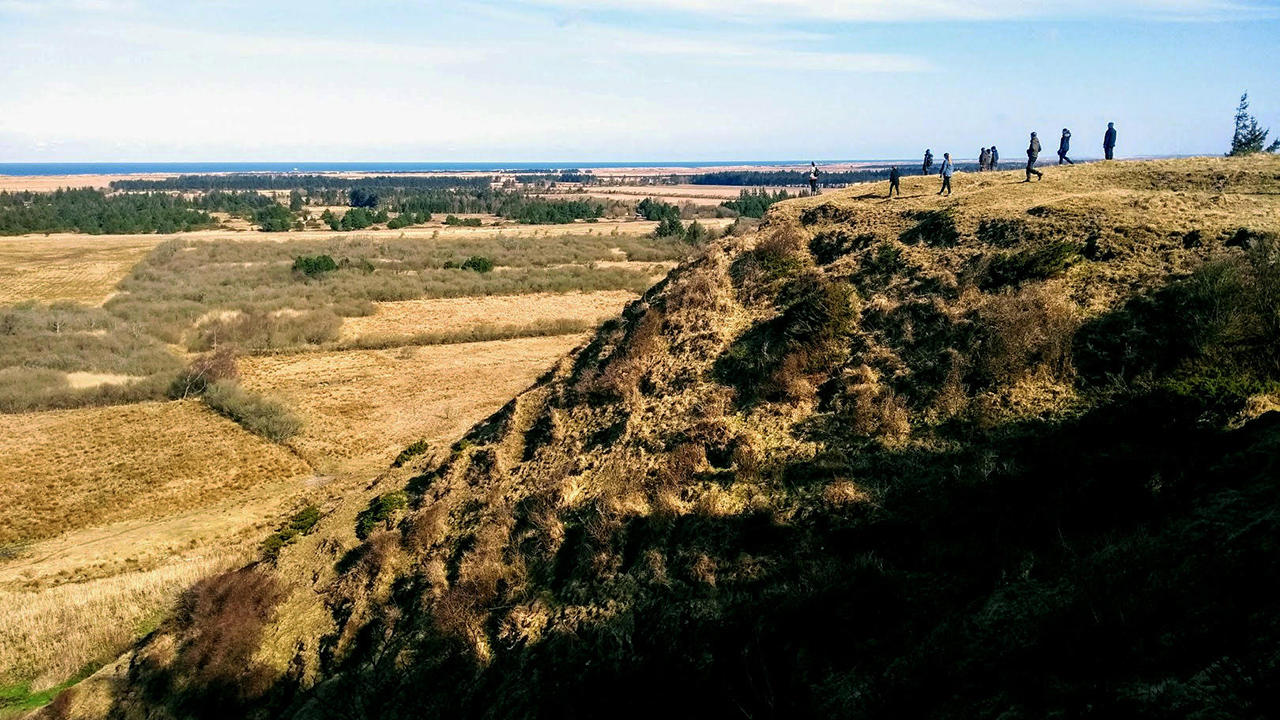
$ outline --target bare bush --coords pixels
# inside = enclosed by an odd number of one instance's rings
[[[175,660],[175,669],[189,680],[191,687],[217,696],[232,695],[236,700],[259,696],[269,688],[270,671],[254,660],[262,632],[275,616],[276,607],[286,596],[286,590],[275,577],[262,570],[253,567],[227,572],[198,582],[181,598],[178,619],[186,638]]]
[[[174,381],[170,389],[170,396],[179,399],[201,394],[212,384],[218,382],[236,382],[239,378],[235,349],[226,345],[196,357]]]

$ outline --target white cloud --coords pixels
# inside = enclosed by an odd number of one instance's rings
[[[1280,8],[1253,0],[1115,0],[1107,2],[1096,0],[618,0],[524,0],[528,4],[582,11],[611,9],[639,12],[679,12],[725,18],[782,21],[837,21],[888,22],[1014,20],[1037,18],[1131,17],[1161,20],[1210,20],[1272,18],[1280,16]]]
[[[138,8],[137,0],[0,0],[0,14],[8,13],[34,15],[67,12],[117,13],[130,12]]]

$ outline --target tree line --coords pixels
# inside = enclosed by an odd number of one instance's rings
[[[488,187],[493,179],[489,176],[466,177],[445,175],[433,176],[400,176],[388,175],[360,178],[315,174],[285,174],[237,173],[233,174],[194,174],[154,180],[117,180],[110,183],[111,189],[136,191],[177,190],[207,191],[214,190],[302,190],[310,195],[312,191],[328,189],[347,190],[358,188],[369,190],[388,188],[430,189],[456,187]]]
[[[0,192],[0,234],[11,235],[31,233],[76,232],[91,234],[164,233],[195,230],[215,226],[216,220],[208,213],[218,211],[249,216],[275,202],[257,193],[211,193],[195,198],[165,193],[108,193],[96,188],[58,190],[50,193],[16,192]]]

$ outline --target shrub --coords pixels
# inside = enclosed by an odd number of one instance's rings
[[[868,246],[875,240],[874,235],[864,234],[854,236],[845,229],[839,228],[816,233],[809,243],[809,248],[816,261],[821,264],[828,264],[850,253]]]
[[[1029,239],[1032,235],[1025,221],[1018,219],[996,218],[988,218],[980,221],[977,233],[978,239],[985,243],[1001,247],[1010,247],[1021,243]]]
[[[492,259],[482,256],[477,255],[469,257],[460,265],[461,269],[468,270],[483,274],[492,271],[495,265]]]
[[[188,635],[174,664],[175,669],[186,676],[185,699],[195,706],[205,705],[210,709],[232,702],[250,699],[264,693],[269,687],[269,671],[254,660],[262,632],[275,615],[275,608],[286,595],[286,590],[274,577],[259,569],[251,567],[225,573],[199,581],[184,594],[179,606],[178,616]]]
[[[1025,282],[1047,279],[1060,274],[1082,257],[1075,244],[1064,240],[1059,240],[1034,248],[1013,252],[1005,252],[999,253],[990,258],[979,284],[984,289],[989,290],[1009,286],[1017,286]]]
[[[716,363],[716,373],[724,382],[738,388],[740,400],[749,401],[760,397],[802,399],[812,392],[811,376],[825,372],[836,365],[848,352],[847,337],[855,328],[859,310],[859,301],[849,285],[817,275],[802,275],[783,288],[778,300],[786,306],[781,315],[756,325],[733,343]]]
[[[296,257],[292,267],[293,271],[301,273],[309,277],[317,277],[338,269],[338,265],[332,256],[325,254],[314,256],[300,256]]]
[[[394,491],[377,496],[371,500],[367,508],[357,515],[355,531],[358,538],[365,541],[379,526],[389,528],[390,522],[398,511],[407,506],[407,497],[405,493],[400,491]]]
[[[1011,383],[1028,373],[1043,369],[1061,377],[1072,373],[1072,340],[1080,322],[1078,308],[1059,293],[1041,285],[1026,288],[1018,292],[987,296],[976,311],[978,346],[975,367],[982,385]]]
[[[452,214],[448,214],[444,222],[445,225],[454,226],[475,227],[479,227],[483,224],[480,218],[460,218]]]
[[[907,213],[908,218],[916,220],[916,224],[901,234],[899,240],[905,244],[912,244],[921,243],[936,247],[948,247],[953,246],[959,241],[959,234],[955,224],[954,218],[950,212],[945,210],[932,210],[928,211],[915,211]]]
[[[233,420],[249,431],[276,442],[284,442],[294,436],[301,429],[301,421],[283,405],[259,394],[244,390],[238,384],[223,381],[209,384],[203,396],[206,403],[215,411]]]
[[[806,259],[806,244],[803,233],[795,226],[789,223],[784,223],[769,228],[760,238],[750,256],[756,268],[760,271],[763,280],[772,281],[794,273],[804,266]]]
[[[400,467],[413,458],[426,452],[430,449],[427,440],[417,440],[399,453],[392,463],[392,467]]]
[[[320,509],[312,503],[293,515],[285,525],[263,541],[261,548],[264,556],[269,559],[275,559],[283,548],[295,541],[297,537],[310,534],[314,529],[321,517]]]

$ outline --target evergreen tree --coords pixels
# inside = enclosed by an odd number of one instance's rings
[[[1227,156],[1237,156],[1253,154],[1264,151],[1269,152],[1277,152],[1280,148],[1280,138],[1269,145],[1265,145],[1269,130],[1260,127],[1256,118],[1248,113],[1249,105],[1247,92],[1242,95],[1235,118],[1235,129],[1231,149]]]
[[[294,212],[301,211],[303,207],[303,199],[301,194],[297,189],[290,191],[289,209]]]

